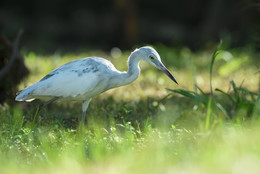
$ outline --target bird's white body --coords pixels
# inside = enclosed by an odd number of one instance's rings
[[[116,69],[111,62],[105,59],[96,57],[89,57],[69,62],[54,70],[48,74],[36,83],[22,90],[16,98],[17,101],[26,100],[32,100],[36,98],[44,100],[48,100],[54,97],[58,97],[67,100],[84,101],[103,92],[107,90],[121,85],[123,78],[119,81],[116,77],[124,76],[125,72],[121,72]]]
[[[161,62],[160,57],[154,49],[150,47],[143,47],[136,50],[129,56],[128,63],[129,68],[127,72],[121,72],[117,70],[111,62],[105,59],[97,57],[90,57],[77,60],[69,62],[65,64],[54,70],[41,79],[41,80],[19,92],[15,100],[18,101],[31,101],[35,99],[48,100],[55,98],[60,99],[66,100],[83,101],[83,118],[86,111],[91,98],[109,89],[125,85],[130,83],[136,79],[140,75],[139,61],[143,59],[162,70],[173,80],[177,83],[173,76],[170,74]],[[152,59],[150,59],[152,55]]]

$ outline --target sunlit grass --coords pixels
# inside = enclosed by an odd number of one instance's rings
[[[22,107],[18,104],[14,106],[4,105],[0,107],[0,173],[119,173],[230,173],[260,173],[260,141],[259,137],[260,129],[259,63],[250,57],[253,53],[240,50],[220,50],[212,66],[212,93],[210,89],[210,65],[214,49],[205,50],[194,53],[187,48],[176,49],[157,44],[156,48],[160,54],[164,63],[176,77],[180,85],[176,85],[162,73],[146,63],[141,63],[142,72],[138,80],[127,86],[111,90],[93,99],[88,110],[88,124],[84,126],[79,124],[77,118],[81,113],[80,103],[56,102],[41,110],[33,123],[33,114],[39,102],[36,101]],[[57,53],[47,56],[38,55],[31,52],[25,53],[25,62],[31,72],[30,76],[20,85],[20,89],[36,82],[49,72],[67,62],[80,58],[94,55],[108,58],[121,71],[127,70],[126,61],[130,51],[123,52],[121,56],[116,58],[105,52],[99,51],[94,51],[83,53]]]

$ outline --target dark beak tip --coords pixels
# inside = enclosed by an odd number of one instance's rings
[[[179,84],[175,78],[173,78],[175,77],[170,74],[167,74],[171,80],[177,84],[178,86]]]
[[[178,86],[179,84],[175,78],[172,79]]]
[[[166,75],[178,85],[179,85],[177,81],[174,77],[162,63],[158,68],[162,70]]]

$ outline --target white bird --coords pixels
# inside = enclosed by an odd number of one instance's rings
[[[171,79],[177,84],[178,84],[176,80],[163,64],[159,55],[152,47],[147,46],[134,50],[128,58],[128,72],[121,72],[117,70],[111,62],[103,58],[97,57],[89,57],[69,62],[57,68],[45,76],[39,81],[32,85],[18,92],[18,94],[15,99],[17,101],[31,101],[35,99],[48,100],[44,105],[45,105],[57,99],[78,101],[82,101],[82,119],[84,123],[86,119],[86,112],[89,104],[92,98],[110,89],[129,84],[130,83],[137,79],[140,73],[139,62],[140,60],[144,60],[161,70]]]

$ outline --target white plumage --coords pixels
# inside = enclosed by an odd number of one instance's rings
[[[148,62],[154,66],[160,69],[169,76],[172,80],[178,84],[175,79],[162,63],[159,54],[151,47],[146,46],[136,50],[129,55],[128,64],[129,68],[127,72],[121,72],[117,70],[111,62],[105,59],[97,57],[90,57],[77,60],[69,62],[65,64],[54,70],[41,79],[41,80],[19,92],[15,100],[18,101],[31,101],[37,98],[43,100],[49,100],[53,101],[57,99],[67,100],[82,101],[83,121],[85,121],[86,113],[87,108],[91,98],[109,89],[125,85],[130,83],[136,79],[140,75],[139,61],[144,60]]]

